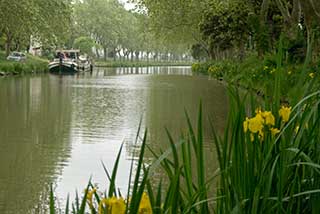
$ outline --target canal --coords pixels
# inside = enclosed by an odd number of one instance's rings
[[[186,131],[186,120],[183,109],[186,109],[195,125],[200,99],[202,100],[205,123],[205,137],[210,138],[207,116],[211,116],[218,130],[222,130],[227,116],[228,104],[226,88],[215,80],[211,80],[206,76],[193,75],[190,67],[147,67],[145,68],[96,68],[92,74],[87,73],[80,75],[62,77],[53,75],[29,76],[0,78],[0,213],[45,213],[50,184],[52,183],[56,194],[60,199],[61,207],[69,192],[72,199],[76,190],[82,192],[90,177],[103,191],[108,185],[107,179],[102,166],[101,161],[111,170],[121,144],[125,143],[119,168],[117,184],[121,191],[126,193],[131,157],[136,154],[137,148],[133,146],[141,117],[143,129],[148,128],[148,144],[156,150],[168,148],[168,141],[163,127],[168,128],[176,139],[182,131]],[[146,153],[146,159],[152,162],[152,154]],[[214,161],[215,157],[210,157]]]

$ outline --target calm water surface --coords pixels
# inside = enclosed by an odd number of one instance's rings
[[[166,126],[176,138],[181,131],[186,130],[184,109],[185,107],[195,122],[199,102],[202,98],[204,109],[204,114],[212,116],[218,129],[222,130],[227,113],[228,104],[225,87],[215,81],[202,76],[192,76],[190,67],[151,67],[147,68],[120,68],[96,69],[91,76],[89,73],[83,75],[62,77],[51,75],[0,78],[0,213],[46,213],[49,184],[52,183],[62,206],[68,193],[73,197],[76,189],[82,192],[91,175],[94,183],[98,183],[101,190],[107,189],[108,183],[101,164],[102,160],[110,170],[121,144],[125,143],[119,168],[117,184],[121,191],[126,192],[130,163],[130,159],[136,150],[133,145],[139,122],[142,117],[142,127],[148,127],[148,143],[155,149],[166,149],[168,145],[164,130]],[[151,154],[147,154],[147,158],[151,158]]]

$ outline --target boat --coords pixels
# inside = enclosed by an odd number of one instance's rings
[[[79,57],[78,64],[78,68],[83,71],[88,71],[92,72],[93,66],[91,61],[87,55],[80,55]]]
[[[60,74],[73,74],[77,73],[81,71],[92,71],[92,65],[88,57],[80,56],[82,57],[79,56],[80,50],[75,50],[71,49],[73,50],[57,50],[53,61],[49,63],[49,70],[51,73]]]

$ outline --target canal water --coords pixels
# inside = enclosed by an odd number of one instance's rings
[[[215,80],[210,80],[205,76],[193,75],[190,67],[150,67],[146,68],[96,68],[92,74],[86,74],[71,76],[64,76],[46,75],[0,78],[0,213],[46,213],[49,187],[52,183],[56,194],[60,199],[58,205],[62,207],[69,192],[72,200],[76,190],[82,192],[91,176],[93,182],[99,185],[100,190],[107,189],[108,183],[101,162],[105,164],[107,168],[111,170],[120,146],[124,144],[117,180],[117,186],[125,195],[128,182],[130,161],[137,153],[134,141],[141,119],[143,129],[148,127],[148,144],[155,150],[164,150],[169,147],[164,127],[168,128],[176,139],[180,133],[186,131],[186,120],[183,109],[186,109],[195,125],[200,100],[202,100],[205,118],[211,116],[217,129],[221,130],[227,117],[228,103],[225,87]],[[206,138],[210,137],[208,122],[205,121],[205,134]],[[152,155],[147,152],[146,157],[147,161],[152,160]]]

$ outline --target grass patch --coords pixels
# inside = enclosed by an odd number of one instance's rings
[[[5,54],[4,52],[0,52],[0,73],[3,75],[16,75],[23,74],[40,73],[44,73],[48,72],[48,61],[44,59],[27,54],[27,58],[25,61],[19,62],[10,61],[6,60]]]

